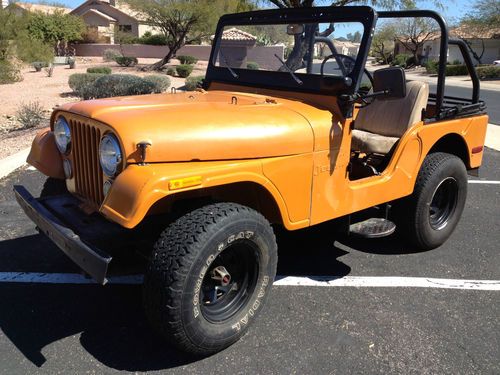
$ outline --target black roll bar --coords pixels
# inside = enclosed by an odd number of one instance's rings
[[[437,22],[441,30],[440,52],[437,87],[436,94],[436,111],[438,118],[443,106],[445,82],[445,72],[447,60],[449,37],[448,28],[446,22],[440,14],[434,11],[428,10],[402,10],[398,11],[386,11],[378,12],[378,18],[399,18],[403,17],[408,18],[432,18]]]
[[[465,65],[466,65],[473,84],[472,103],[475,104],[479,102],[480,88],[480,81],[475,68],[474,67],[471,57],[466,44],[463,40],[457,39],[450,39],[448,44],[458,46],[464,59]]]

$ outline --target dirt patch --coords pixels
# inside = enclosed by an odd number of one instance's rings
[[[80,100],[72,92],[68,85],[68,79],[71,74],[78,73],[85,73],[88,67],[107,66],[111,67],[114,73],[123,73],[141,76],[153,74],[166,74],[155,72],[143,72],[138,69],[158,60],[156,59],[139,59],[139,67],[121,67],[113,62],[103,62],[101,57],[93,58],[77,58],[76,69],[71,69],[67,66],[56,66],[52,77],[48,77],[46,71],[36,72],[30,67],[25,67],[22,71],[24,79],[20,82],[0,86],[0,140],[2,151],[1,159],[30,146],[34,136],[40,129],[48,126],[48,120],[53,109],[59,105]],[[23,130],[16,117],[16,113],[22,104],[26,104],[37,100],[47,113],[47,120],[44,125],[36,129]],[[208,63],[201,61],[195,67],[192,76],[204,75]],[[171,87],[182,88],[185,83],[185,79],[177,77],[171,77]],[[172,60],[171,67],[180,63],[176,60]]]

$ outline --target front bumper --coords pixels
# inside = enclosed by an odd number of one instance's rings
[[[108,266],[112,259],[110,255],[105,253],[93,246],[83,242],[79,235],[76,234],[73,229],[56,217],[44,204],[44,200],[57,199],[64,199],[64,196],[60,198],[35,199],[23,186],[15,185],[14,190],[16,199],[26,214],[37,226],[40,232],[42,232],[49,238],[73,261],[98,282],[104,285],[107,281],[106,277],[108,270]]]

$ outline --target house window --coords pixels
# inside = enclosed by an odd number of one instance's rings
[[[132,25],[119,25],[119,31],[124,32],[131,33],[132,31]]]

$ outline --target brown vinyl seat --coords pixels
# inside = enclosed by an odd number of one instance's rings
[[[422,120],[422,114],[427,105],[429,93],[429,87],[428,83],[417,81],[406,82],[406,94],[405,98],[393,99],[376,98],[373,103],[364,108],[360,109],[355,121],[355,128],[352,132],[352,141],[351,150],[358,151],[369,154],[374,153],[383,154],[387,154],[409,127]]]

